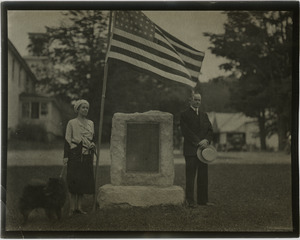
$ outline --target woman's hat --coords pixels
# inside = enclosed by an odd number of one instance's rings
[[[78,113],[78,109],[81,104],[87,104],[89,107],[89,104],[87,100],[81,99],[79,100],[77,100],[74,105],[74,109],[75,113]]]
[[[210,163],[214,161],[217,157],[217,152],[215,148],[211,145],[208,145],[208,146],[204,148],[200,147],[198,147],[197,152],[197,156],[200,161],[204,163]]]

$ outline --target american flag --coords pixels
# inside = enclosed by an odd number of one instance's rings
[[[106,57],[110,58],[117,59],[135,66],[156,78],[170,80],[182,83],[194,87],[196,86],[200,72],[201,66],[204,56],[204,52],[196,50],[165,31],[154,23],[140,11],[116,11],[114,17],[114,25],[112,38],[110,42],[109,50]]]

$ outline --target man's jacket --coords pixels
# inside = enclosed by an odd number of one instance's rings
[[[181,114],[180,124],[181,128],[181,131],[184,138],[183,153],[186,156],[195,156],[197,152],[198,144],[201,140],[206,139],[210,142],[212,141],[213,137],[213,133],[212,126],[210,122],[206,113],[202,112],[199,111],[198,116],[196,113],[192,108],[189,108]]]

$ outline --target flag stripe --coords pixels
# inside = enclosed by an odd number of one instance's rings
[[[144,46],[148,46],[161,52],[163,52],[177,59],[183,64],[185,64],[184,63],[180,57],[176,53],[173,47],[164,39],[165,43],[162,45],[160,45],[154,42],[149,41],[145,41],[144,39],[140,37],[116,28],[114,30],[114,36],[123,36],[125,40],[126,39],[133,40],[133,41],[141,44]]]
[[[191,75],[197,74],[195,75],[199,74],[199,73],[201,66],[200,64],[200,66],[196,66],[188,62],[183,61],[185,62],[186,69],[187,67],[190,71],[194,71],[194,74]]]
[[[195,60],[187,56],[180,54],[180,61],[186,65],[186,67],[192,71],[195,71],[193,75],[199,75],[200,70],[201,68],[201,64],[203,59],[203,57],[202,57],[198,59],[202,59],[201,61],[197,60]],[[166,43],[161,40],[156,36],[157,43],[161,46],[163,46],[167,48],[171,51],[176,51],[176,49],[171,45],[166,44]],[[177,60],[179,56],[177,54],[176,56]],[[166,41],[165,38],[164,40]]]
[[[198,77],[193,77],[192,75],[191,81],[195,82],[196,84],[199,80]]]
[[[137,54],[144,58],[148,58],[148,59],[156,62],[158,68],[160,65],[164,65],[165,67],[172,68],[175,70],[180,71],[186,76],[189,77],[191,77],[190,73],[182,64],[170,61],[168,59],[159,57],[160,56],[153,55],[155,56],[151,55],[149,56],[149,53],[144,51],[143,49],[135,47],[136,46],[129,45],[123,42],[119,42],[115,40],[113,40],[111,44],[112,50],[115,51],[122,51],[119,49],[127,50],[126,52],[124,51],[123,50],[122,54],[131,54],[129,55]],[[116,48],[119,47],[120,49]]]
[[[178,58],[178,54],[175,49],[173,45],[171,45],[169,41],[166,38],[159,34],[156,34],[155,36],[155,40],[154,40],[157,46],[158,45],[164,47],[175,54]]]
[[[190,50],[196,54],[200,54],[204,55],[204,52],[199,51],[186,44],[175,37],[167,32],[163,29],[156,25],[156,26],[163,34],[164,35],[175,43],[177,43],[180,45],[178,46],[184,47],[188,50]]]
[[[171,39],[167,37],[164,37],[156,28],[156,34],[161,36],[162,38],[167,39],[167,41],[171,43],[176,51],[193,59],[197,61],[203,61],[204,57],[204,52],[194,51],[188,48],[184,48],[179,44]]]
[[[128,44],[128,46],[133,46],[137,48],[143,49],[146,53],[144,54],[153,54],[159,57],[164,58],[176,63],[180,64],[184,63],[179,59],[178,56],[174,57],[159,50],[162,50],[156,47],[156,48],[151,47],[151,46],[140,43],[131,39],[129,39],[120,35],[116,34],[115,33],[114,39],[115,41],[122,42]]]
[[[204,53],[193,49],[194,48],[189,47],[188,49],[182,49],[180,45],[176,42],[172,40],[173,39],[177,39],[174,37],[171,39],[167,38],[172,44],[174,48],[178,53],[183,61],[184,61],[185,65],[190,71],[191,75],[197,80],[201,69],[203,58],[204,60]],[[178,40],[176,41],[180,42],[182,41]],[[158,27],[160,30],[162,29]],[[162,33],[157,32],[160,34]],[[185,45],[187,44],[182,43]],[[167,35],[170,36],[170,34]]]
[[[177,46],[173,43],[172,43],[177,52],[189,57],[192,59],[196,60],[197,61],[203,61],[204,57],[203,55],[197,55],[187,51],[186,50],[181,48]]]
[[[196,55],[192,53],[187,51],[184,49],[178,47],[173,43],[172,43],[177,52],[189,57],[192,59],[196,60],[197,61],[203,61],[204,57],[203,55]]]
[[[197,79],[199,74],[201,68],[202,62],[202,61],[191,59],[191,58],[184,55],[180,54],[180,59],[190,71],[192,76],[195,76]],[[164,42],[162,42],[167,40],[162,36],[160,35],[157,35],[155,36],[158,44],[167,48],[171,51],[176,51],[176,49],[171,45]],[[178,58],[178,55],[175,56]],[[201,59],[203,59],[202,57]]]
[[[148,74],[164,80],[171,80],[188,85],[192,87],[196,87],[196,82],[194,82],[184,77],[183,77],[164,71],[154,68],[150,65],[144,62],[141,62],[138,60],[129,56],[122,55],[118,53],[114,52],[110,52],[110,58],[116,59],[132,65],[138,68],[142,69],[143,72],[147,72]]]
[[[184,63],[185,62],[186,62],[198,68],[199,68],[200,65],[201,67],[202,61],[197,61],[193,59],[192,59],[187,56],[180,54],[179,55]],[[199,71],[201,69],[198,69],[198,73]]]
[[[162,64],[158,61],[153,60],[155,59],[150,59],[146,57],[143,55],[138,54],[129,50],[121,48],[112,44],[111,49],[112,52],[117,52],[122,55],[127,56],[129,56],[136,59],[140,61],[148,64],[155,68],[168,72],[173,73],[186,78],[190,78],[190,76],[186,73],[176,69],[170,67]]]

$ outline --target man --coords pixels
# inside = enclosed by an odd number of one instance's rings
[[[203,148],[209,145],[212,140],[213,135],[212,126],[210,122],[206,113],[200,112],[199,108],[201,104],[201,95],[198,93],[194,93],[192,97],[190,104],[190,108],[183,112],[181,115],[180,123],[182,134],[184,138],[183,153],[185,157],[186,167],[186,199],[188,206],[193,208],[198,205],[211,205],[208,202],[208,168],[207,164],[201,162],[197,157],[197,150],[199,146]],[[197,204],[194,200],[194,190],[195,178],[197,171]]]

